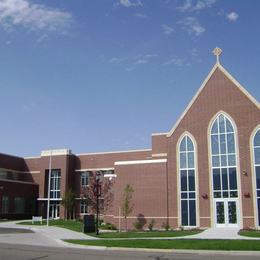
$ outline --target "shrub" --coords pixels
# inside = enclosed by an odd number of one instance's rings
[[[151,232],[152,231],[155,224],[155,220],[153,219],[149,222],[148,227],[148,228]]]
[[[117,229],[115,225],[110,223],[105,223],[103,222],[100,226],[101,229],[108,230],[116,230]]]
[[[141,230],[143,229],[143,224],[139,221],[138,220],[134,222],[133,225],[135,229],[140,231]]]
[[[164,231],[168,231],[170,228],[169,224],[168,223],[167,221],[166,223],[164,222],[163,221],[162,228],[166,230]]]

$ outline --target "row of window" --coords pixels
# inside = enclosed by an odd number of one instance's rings
[[[92,171],[83,171],[85,172],[81,172],[81,187],[85,187],[89,185],[90,177],[94,175],[94,172]],[[100,172],[103,177],[105,174],[112,174],[115,172],[112,170],[101,170],[100,169],[99,174]]]
[[[14,213],[21,214],[25,213],[25,199],[21,197],[15,197],[14,200]],[[10,201],[8,196],[3,196],[2,199],[2,214],[6,214],[11,213],[10,210]]]
[[[19,181],[26,181],[26,174],[24,172],[20,172],[9,170],[0,169],[0,179],[14,180]]]
[[[211,156],[212,168],[211,166],[213,198],[238,198],[237,171],[237,151],[235,139],[235,131],[231,121],[224,114],[220,114],[214,120],[210,130]],[[179,168],[180,190],[181,222],[182,226],[196,226],[196,184],[196,174],[195,148],[191,137],[187,133],[180,142],[179,149]],[[260,227],[260,129],[258,129],[253,139],[254,163],[256,180],[256,186],[258,218],[258,224]]]

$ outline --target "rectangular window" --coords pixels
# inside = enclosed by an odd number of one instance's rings
[[[52,170],[51,172],[50,189],[50,198],[52,198],[56,199],[61,197],[60,188],[61,190],[61,171],[59,170]]]
[[[189,225],[191,226],[195,226],[196,224],[196,207],[195,200],[190,200],[189,203],[189,215],[190,215],[189,217],[190,221]]]
[[[20,197],[16,197],[15,199],[14,197],[15,212],[15,213],[22,214],[25,212],[25,199]]]
[[[260,189],[260,166],[256,166],[255,168],[256,180],[256,185],[257,189]]]
[[[89,172],[82,172],[81,175],[81,186],[84,187],[88,186],[89,182]]]
[[[188,170],[188,174],[189,186],[189,191],[195,191],[195,171],[193,170]]]
[[[186,200],[181,200],[181,212],[182,226],[186,226],[190,225],[188,223],[188,201]]]
[[[218,135],[213,135],[211,136],[212,148],[212,154],[214,155],[219,154],[219,146],[218,141],[219,143],[218,139]]]
[[[187,171],[185,170],[181,170],[181,191],[187,191]]]
[[[237,179],[236,168],[229,168],[229,182],[230,188],[228,189],[232,190],[236,190],[237,188]]]
[[[222,172],[221,170],[222,174],[222,190],[228,190],[228,181],[227,168],[222,168]]]
[[[5,214],[9,213],[9,198],[7,196],[3,196],[2,199],[2,213]]]
[[[221,186],[220,173],[220,169],[213,169],[213,189],[216,190],[221,190]]]
[[[258,224],[260,227],[260,198],[257,199],[258,213]]]
[[[80,214],[84,214],[88,213],[88,210],[87,201],[83,200],[81,201],[80,202]]]
[[[7,179],[7,172],[3,170],[0,170],[0,179]]]

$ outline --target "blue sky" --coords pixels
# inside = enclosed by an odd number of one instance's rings
[[[70,148],[76,153],[151,148],[151,133],[169,131],[193,96],[215,63],[215,58],[211,52],[216,45],[223,49],[221,63],[259,102],[260,96],[260,26],[260,1],[228,0],[157,0],[46,0],[42,1],[22,0],[0,0],[0,86],[1,92],[0,115],[1,120],[0,135],[1,152],[23,156],[39,155],[41,150],[52,148]]]

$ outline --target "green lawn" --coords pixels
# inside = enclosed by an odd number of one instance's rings
[[[202,231],[196,230],[193,231],[155,231],[135,232],[115,232],[99,233],[101,234],[97,236],[94,234],[87,234],[89,235],[102,238],[134,238],[157,237],[175,237],[192,235],[200,233]]]
[[[102,233],[97,237],[104,238],[136,238],[155,237],[176,237],[183,236],[192,235],[202,232],[198,230],[194,230],[192,231],[156,231],[134,232],[112,232]],[[79,232],[82,232],[82,222],[75,220],[64,220],[61,219],[57,220],[50,220],[49,223],[50,226],[55,226]],[[34,224],[30,221],[23,221],[16,224],[28,225],[36,225],[36,226],[40,225],[46,225],[46,220],[44,220],[42,224],[39,222],[35,222],[35,224]],[[87,235],[90,235],[96,237],[95,233],[91,233]]]
[[[239,233],[239,235],[243,236],[252,237],[259,237],[260,239],[260,231],[258,230],[241,230]]]
[[[166,249],[181,249],[204,250],[227,250],[250,251],[260,251],[260,241],[250,240],[205,240],[183,239],[175,239],[171,240],[167,239],[168,240],[158,239],[124,239],[122,240],[65,240],[66,242],[83,245],[94,246],[116,247],[135,248],[143,248]]]
[[[55,226],[68,229],[71,230],[79,232],[82,232],[82,222],[75,220],[64,220],[58,219],[60,220],[50,220],[49,223],[50,226]],[[33,223],[30,221],[23,221],[16,224],[28,225],[41,225],[41,223],[39,222],[35,222],[35,224],[31,224]],[[42,225],[46,225],[46,220],[44,220]]]

